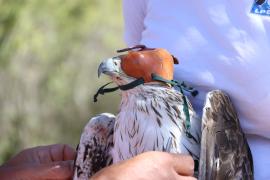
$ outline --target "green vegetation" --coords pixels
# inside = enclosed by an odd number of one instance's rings
[[[27,147],[55,143],[69,143],[75,147],[79,139],[82,128],[92,115],[103,112],[116,112],[119,101],[119,92],[99,97],[99,102],[94,104],[92,98],[97,89],[109,79],[105,78],[97,79],[97,67],[101,60],[115,55],[115,49],[124,47],[122,35],[123,29],[121,1],[117,0],[102,1],[98,0],[82,0],[78,1],[70,0],[0,0],[0,126],[0,164],[16,152]]]

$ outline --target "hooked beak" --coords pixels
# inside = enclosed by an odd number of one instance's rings
[[[98,70],[98,76],[99,78],[102,73],[105,74],[106,74],[110,76],[117,74],[121,72],[121,59],[118,57],[112,57],[114,58],[110,58],[104,61],[99,65]]]

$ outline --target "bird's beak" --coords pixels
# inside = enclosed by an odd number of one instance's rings
[[[98,72],[98,76],[99,78],[102,73],[111,76],[115,74],[120,73],[121,69],[121,59],[118,57],[112,57],[114,58],[110,58],[104,61],[99,65]]]

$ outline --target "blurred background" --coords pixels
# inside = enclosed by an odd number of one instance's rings
[[[79,140],[82,129],[91,116],[103,112],[117,113],[119,101],[119,92],[99,97],[98,103],[93,103],[93,96],[101,85],[109,81],[108,77],[97,78],[97,67],[101,60],[116,55],[115,50],[125,47],[123,40],[123,24],[121,4],[121,0],[77,0],[0,0],[0,164],[24,148],[33,146],[57,143],[67,143],[75,147]]]

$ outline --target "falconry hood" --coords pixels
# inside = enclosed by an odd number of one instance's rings
[[[178,64],[178,60],[173,56],[166,50],[161,48],[148,48],[142,45],[139,45],[134,47],[120,50],[117,51],[120,52],[128,51],[128,53],[120,56],[121,60],[121,67],[122,69],[128,76],[133,77],[137,79],[139,78],[143,78],[145,83],[155,81],[152,77],[153,74],[157,75],[167,80],[172,80],[173,78],[174,68],[174,64]]]
[[[118,53],[127,52],[126,54],[122,54],[116,57],[111,58],[106,60],[101,63],[98,70],[98,74],[104,73],[111,76],[115,76],[116,74],[121,75],[125,74],[129,77],[137,79],[142,79],[144,83],[156,81],[153,77],[153,74],[169,81],[173,79],[174,68],[174,64],[178,64],[178,60],[173,56],[166,50],[161,48],[148,48],[143,45],[139,45],[129,48],[122,49],[117,51]]]

